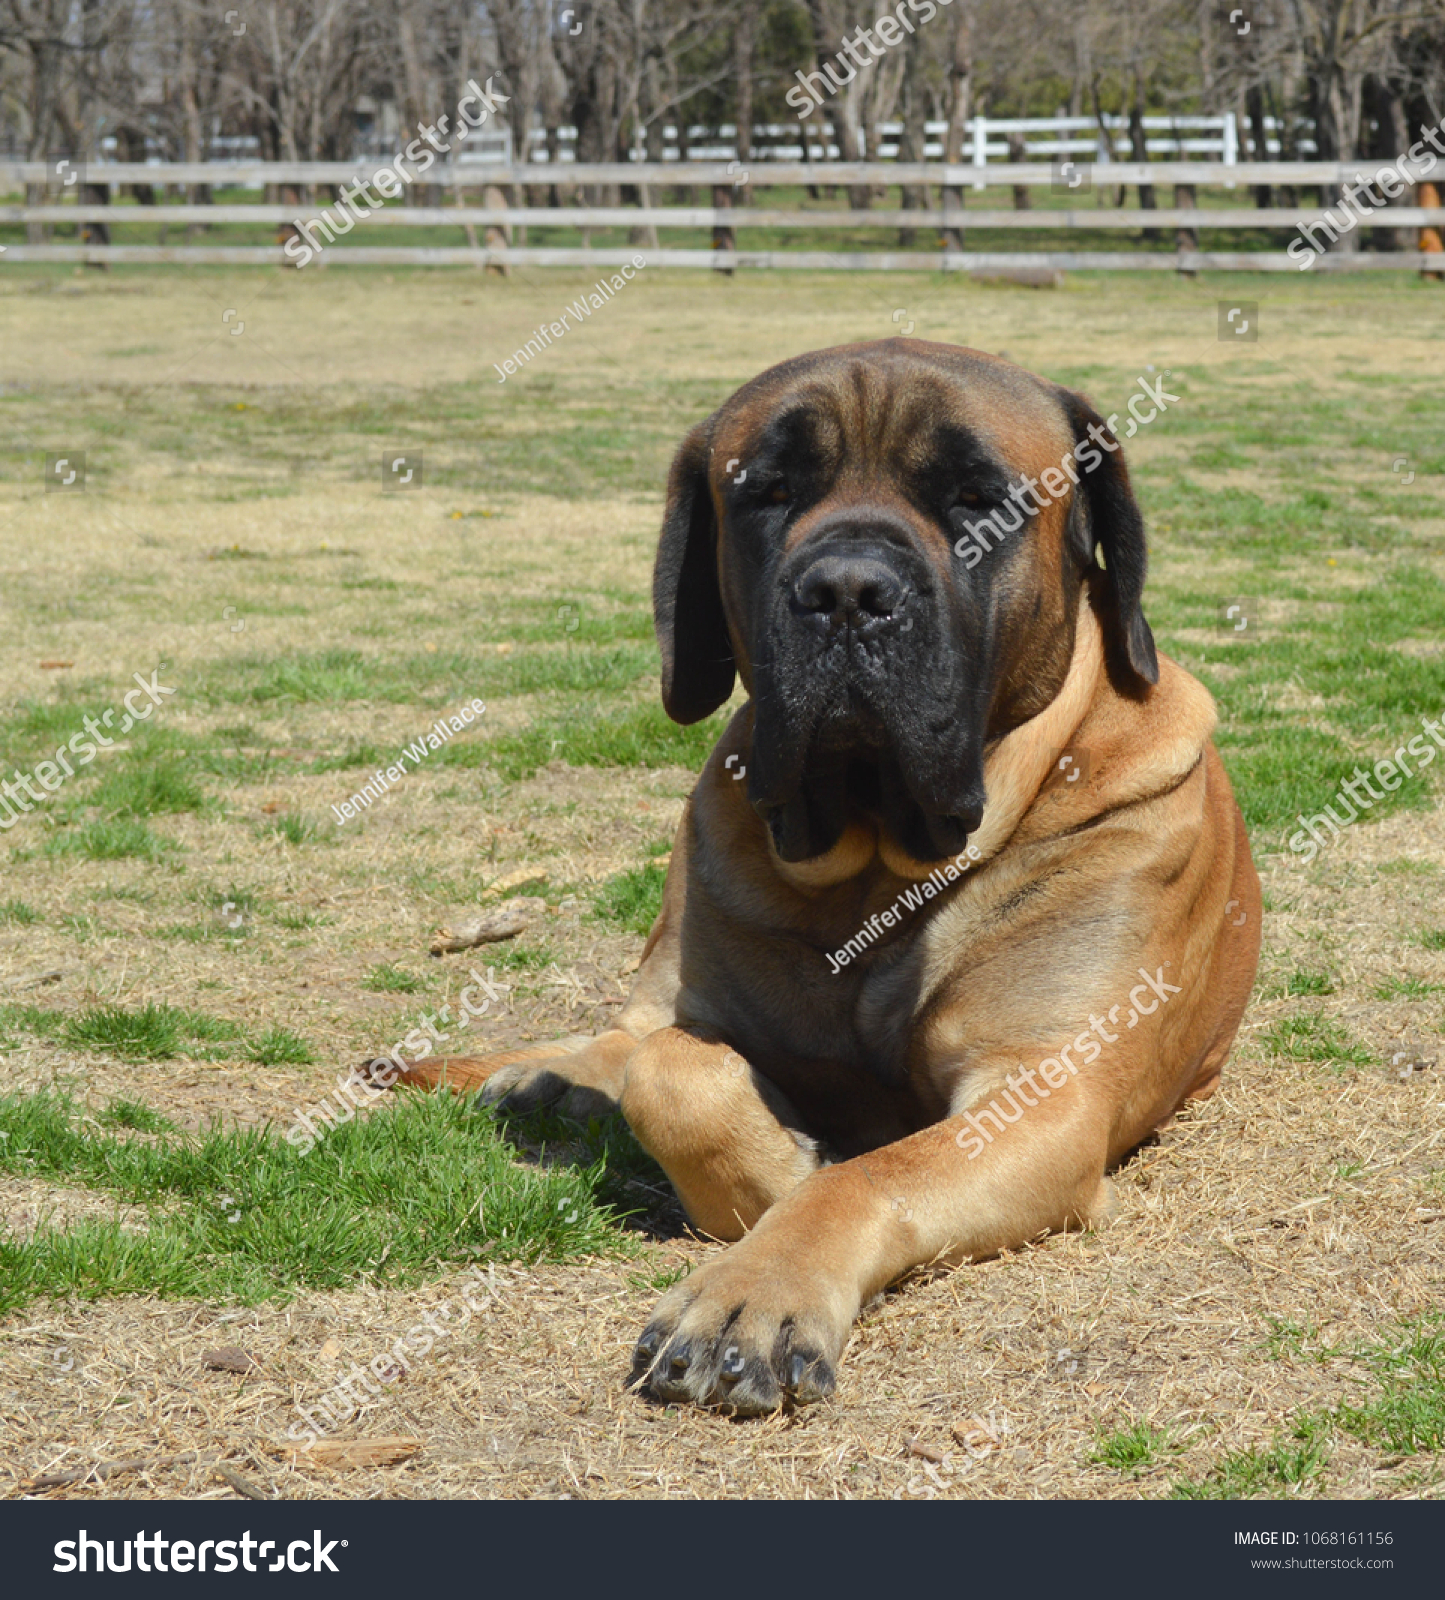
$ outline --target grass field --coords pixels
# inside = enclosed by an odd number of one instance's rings
[[[0,1483],[17,1495],[32,1478],[126,1458],[149,1464],[108,1480],[32,1491],[56,1495],[232,1495],[218,1461],[269,1495],[1418,1496],[1445,1490],[1445,1095],[1445,830],[1438,765],[1407,779],[1305,865],[1287,840],[1341,785],[1445,714],[1445,293],[1406,278],[1083,278],[1050,293],[913,276],[641,274],[614,302],[502,385],[492,368],[587,285],[582,273],[81,271],[6,268],[0,275],[2,775],[36,773],[90,723],[113,740],[0,835]],[[851,1341],[834,1403],[758,1425],[645,1405],[623,1391],[628,1354],[658,1292],[714,1249],[690,1237],[664,1179],[617,1123],[500,1125],[468,1106],[396,1096],[303,1153],[282,1136],[352,1065],[457,1003],[475,968],[498,997],[468,1036],[495,1046],[606,1027],[640,952],[685,794],[721,719],[683,731],[661,714],[647,594],[664,474],[680,433],[764,365],[796,351],[901,331],[999,352],[1118,411],[1144,376],[1180,397],[1127,447],[1153,541],[1147,611],[1161,646],[1207,683],[1268,896],[1262,975],[1222,1091],[1125,1165],[1117,1225],[906,1287],[870,1308]],[[288,1427],[356,1362],[371,1363],[478,1265],[490,1272],[486,1309],[372,1396],[339,1434],[421,1439],[404,1464],[338,1468],[289,1456]],[[546,902],[517,940],[433,961],[431,930],[515,893]],[[476,697],[486,712],[353,821],[334,813],[380,765]],[[1250,302],[1258,342],[1219,336],[1224,299]],[[241,1374],[204,1356],[234,1345],[256,1362]],[[404,488],[382,466],[399,454],[418,467]]]

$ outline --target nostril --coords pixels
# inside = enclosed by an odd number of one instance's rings
[[[810,569],[794,590],[799,606],[806,610],[826,615],[836,613],[840,608],[840,598],[836,587]]]
[[[872,622],[889,619],[899,610],[904,597],[904,588],[900,580],[886,564],[875,559],[823,556],[813,562],[796,581],[793,588],[794,603],[800,610],[838,622],[857,620]]]

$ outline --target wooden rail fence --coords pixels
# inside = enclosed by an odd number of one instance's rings
[[[412,179],[418,190],[451,192],[454,204],[400,204],[362,213],[343,242],[321,253],[325,262],[362,265],[617,266],[643,252],[649,265],[680,267],[946,271],[1089,270],[1301,270],[1285,250],[1201,250],[1198,235],[1214,230],[1281,230],[1313,225],[1322,239],[1325,206],[1244,207],[1232,193],[1224,206],[1198,206],[1200,188],[1301,187],[1327,190],[1370,182],[1385,165],[1379,162],[1194,161],[1108,162],[1064,167],[1034,162],[971,164],[875,162],[462,163],[436,167]],[[294,264],[279,244],[111,244],[112,224],[157,223],[187,227],[275,226],[283,239],[334,214],[337,201],[303,200],[280,204],[112,204],[117,188],[262,187],[271,195],[370,181],[382,162],[61,163],[0,161],[0,193],[25,193],[25,204],[0,205],[0,222],[38,231],[56,223],[79,225],[90,237],[78,244],[32,241],[5,246],[0,265],[32,262]],[[1318,271],[1409,270],[1445,274],[1440,234],[1445,214],[1423,162],[1401,164],[1418,181],[1414,204],[1393,203],[1372,209],[1355,227],[1415,231],[1414,250],[1329,250],[1311,262]],[[737,249],[736,230],[942,230],[942,249]],[[917,208],[775,209],[745,203],[750,190],[771,187],[865,189],[902,185],[939,197]],[[967,247],[968,234],[1004,229],[1054,233],[1151,230],[1173,236],[1173,248],[993,250]],[[1060,196],[1086,179],[1101,188],[1173,185],[1175,205],[1147,210],[1107,206],[1031,209],[1024,204],[1028,191],[1047,185]],[[645,241],[625,247],[546,247],[514,242],[511,230],[536,226],[628,230]],[[467,245],[357,244],[348,235],[442,225],[465,230]],[[556,186],[577,195],[625,186],[640,203],[527,205],[525,191]],[[711,229],[712,249],[657,245],[657,229]],[[710,190],[711,205],[653,205],[655,192],[681,188]],[[985,188],[1012,189],[1013,210],[964,203],[967,192]],[[483,205],[465,203],[468,191],[482,190]]]

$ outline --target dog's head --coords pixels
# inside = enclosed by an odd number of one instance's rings
[[[1071,659],[1080,594],[1086,586],[1104,629],[1109,674],[1119,692],[1140,695],[1159,676],[1152,635],[1140,609],[1146,557],[1142,522],[1114,434],[1083,398],[979,351],[894,338],[805,355],[763,372],[688,435],[674,460],[653,586],[665,708],[678,723],[697,722],[728,699],[738,673],[755,704],[747,793],[784,860],[800,861],[830,849],[854,811],[869,812],[906,853],[925,862],[956,853],[984,811],[984,747],[1042,710],[1060,690]]]

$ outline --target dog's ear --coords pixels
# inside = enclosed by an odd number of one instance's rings
[[[673,461],[669,477],[667,503],[654,571],[653,598],[655,628],[662,659],[662,699],[668,715],[681,725],[697,722],[726,702],[733,690],[736,668],[724,614],[718,576],[717,526],[707,473],[712,422],[704,422],[690,431]]]
[[[1090,587],[1103,623],[1108,662],[1115,681],[1137,693],[1158,682],[1159,670],[1154,638],[1141,609],[1147,562],[1146,544],[1142,516],[1133,494],[1120,446],[1111,428],[1083,396],[1061,388],[1058,393],[1068,415],[1078,448],[1074,454],[1081,469],[1075,503],[1076,531],[1088,571]]]

